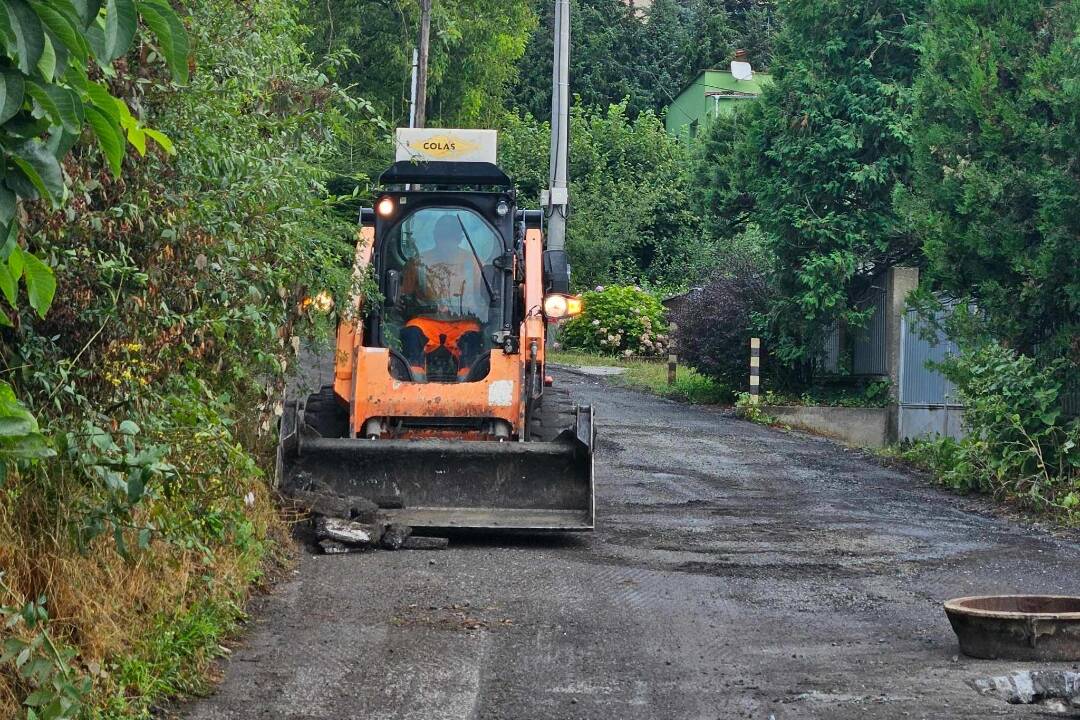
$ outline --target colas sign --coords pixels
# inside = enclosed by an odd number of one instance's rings
[[[396,161],[427,161],[487,162],[495,164],[496,160],[497,132],[493,130],[477,130],[421,128],[398,128],[396,136]]]

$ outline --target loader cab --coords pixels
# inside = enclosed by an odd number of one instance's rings
[[[408,162],[411,167],[394,169],[383,175],[383,183],[390,187],[377,195],[372,216],[375,232],[372,262],[383,301],[368,317],[365,326],[366,344],[390,350],[390,374],[397,380],[416,383],[462,383],[483,381],[489,374],[491,353],[506,351],[513,342],[515,317],[520,322],[520,302],[515,282],[515,262],[520,234],[515,232],[516,198],[507,178],[506,186],[479,190],[444,189],[438,181],[460,177],[460,168],[441,168],[441,175]],[[390,179],[412,178],[406,183],[386,183],[388,174]],[[427,180],[422,189],[415,189],[422,179]],[[394,185],[407,185],[414,189],[397,189]],[[490,180],[506,178],[500,172]]]

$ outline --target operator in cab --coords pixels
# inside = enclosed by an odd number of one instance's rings
[[[490,290],[483,275],[485,259],[467,230],[460,210],[444,209],[428,209],[416,214],[416,232],[410,235],[415,248],[402,270],[401,294],[404,306],[409,310],[400,331],[401,351],[416,375],[431,381],[453,382],[462,380],[485,349],[482,328],[491,305],[488,294]],[[485,256],[491,254],[489,238],[478,232]],[[426,232],[421,230],[420,220],[425,220]]]

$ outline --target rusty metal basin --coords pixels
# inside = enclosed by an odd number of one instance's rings
[[[1007,659],[1037,661],[1069,661],[1080,660],[1080,597],[1065,596],[1013,595],[959,597],[944,603],[944,609],[958,638],[961,651],[968,656],[985,659]]]

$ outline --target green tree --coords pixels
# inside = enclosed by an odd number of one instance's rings
[[[630,120],[626,104],[615,104],[603,109],[575,105],[572,109],[570,128],[570,180],[571,214],[566,235],[573,268],[572,280],[578,289],[614,282],[643,282],[677,286],[687,281],[685,274],[698,264],[694,259],[701,248],[693,234],[698,222],[691,210],[687,171],[689,156],[687,149],[666,133],[660,119],[649,110]],[[510,121],[502,133],[501,164],[517,182],[525,200],[534,199],[546,182],[549,126],[528,116]]]
[[[728,11],[726,0],[691,0],[686,13],[687,41],[685,52],[685,62],[689,75],[704,69],[719,67],[732,56],[737,36]]]
[[[585,105],[603,107],[629,97],[635,103],[638,76],[635,55],[640,23],[623,0],[571,0],[570,91]],[[512,93],[513,107],[520,112],[542,118],[550,116],[553,42],[553,3],[548,0],[536,0],[534,7],[540,19],[520,62],[520,75]]]
[[[917,64],[914,24],[922,14],[924,0],[878,0],[854,5],[840,0],[791,0],[782,5],[783,25],[777,40],[774,85],[764,91],[760,113],[749,132],[746,158],[754,163],[738,193],[749,192],[754,203],[753,218],[765,232],[769,254],[775,259],[771,280],[777,296],[771,310],[773,353],[783,361],[809,372],[829,324],[842,317],[858,324],[862,317],[850,301],[859,284],[893,264],[911,261],[918,249],[892,206],[893,191],[907,181],[910,171],[909,89]]]
[[[1006,3],[989,0],[932,0],[922,36],[922,62],[915,90],[915,173],[910,192],[901,202],[923,242],[933,285],[953,295],[973,299],[991,335],[1022,353],[1052,357],[1071,356],[1073,364],[1080,362],[1080,172],[1077,164],[1080,148],[1080,1],[1024,0]]]
[[[571,92],[589,106],[603,107],[626,100],[630,118],[649,108],[659,114],[700,69],[725,66],[735,48],[747,48],[753,65],[761,70],[770,63],[776,26],[774,3],[768,0],[656,0],[644,14],[634,10],[623,0],[573,0],[571,4]],[[513,95],[514,108],[540,118],[550,114],[553,4],[547,0],[535,0],[534,8],[541,21],[528,44]]]
[[[711,121],[692,148],[691,187],[694,204],[702,218],[702,233],[720,244],[729,244],[753,219],[754,199],[748,190],[753,179],[752,172],[757,160],[750,135],[761,118],[764,105],[759,102],[737,103],[731,113],[720,115]]]
[[[775,43],[781,24],[778,9],[779,2],[775,0],[726,0],[724,4],[727,8],[728,20],[734,35],[733,46],[747,50],[749,61],[757,68],[771,69],[775,58]]]
[[[428,93],[428,126],[491,127],[501,118],[510,87],[517,75],[517,63],[537,22],[527,0],[436,0],[433,4]],[[310,0],[304,12],[315,30],[308,44],[315,56],[327,59],[327,68],[338,83],[370,102],[391,128],[408,124],[412,51],[419,38],[419,7],[416,0],[342,0],[331,3]]]

